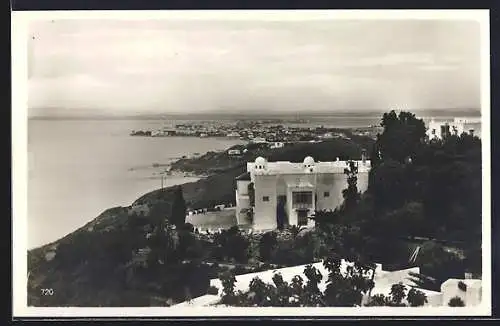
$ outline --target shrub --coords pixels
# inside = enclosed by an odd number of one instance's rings
[[[221,279],[223,286],[223,295],[221,303],[236,306],[273,306],[290,307],[307,306],[311,307],[324,306],[360,306],[364,295],[367,295],[375,284],[366,276],[369,269],[357,264],[348,268],[345,275],[340,272],[341,261],[337,259],[328,259],[323,263],[329,272],[326,291],[322,292],[318,286],[324,276],[315,268],[311,265],[307,265],[304,270],[305,281],[300,275],[296,275],[291,282],[285,282],[279,272],[274,275],[271,284],[267,284],[257,277],[252,280],[247,292],[234,292],[235,276],[229,273],[221,275]],[[380,295],[373,298],[370,305],[375,306],[405,306],[401,302],[404,297],[404,284],[395,284],[392,289],[391,296],[387,298]],[[426,300],[425,293],[415,290],[409,295],[412,306],[422,305]]]
[[[235,293],[234,292],[236,279],[234,275],[228,271],[228,272],[221,273],[219,277],[221,281],[223,288],[223,294],[221,300],[221,304],[233,305],[237,303],[237,297]]]
[[[467,286],[463,281],[459,281],[458,283],[458,287],[461,291],[466,292],[467,290]]]
[[[457,296],[458,297],[455,297],[451,298],[448,304],[448,306],[453,307],[464,307],[465,305],[465,304],[462,299]]]
[[[250,242],[245,235],[241,234],[237,226],[235,226],[214,235],[214,240],[215,248],[212,254],[215,259],[222,260],[235,260],[236,262],[243,263],[247,262],[249,257],[249,252]]]
[[[401,305],[402,301],[406,296],[405,291],[406,288],[405,287],[402,283],[400,283],[392,285],[390,293],[392,300],[395,305]]]
[[[428,301],[426,295],[421,291],[417,290],[413,287],[408,293],[407,298],[408,304],[412,307],[424,306]]]
[[[401,301],[406,297],[410,307],[415,307],[424,306],[428,302],[425,293],[414,288],[410,289],[407,295],[404,292],[406,288],[401,283],[392,285],[391,291],[389,296],[385,296],[382,294],[378,294],[372,297],[367,305],[368,306],[391,306],[398,307],[407,306]]]

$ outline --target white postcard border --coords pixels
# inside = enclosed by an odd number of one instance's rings
[[[490,45],[489,10],[314,10],[244,11],[232,10],[228,11],[50,11],[12,12],[11,28],[12,44],[12,192],[13,278],[13,317],[185,317],[226,316],[273,316],[277,317],[294,316],[350,316],[357,317],[382,316],[491,316],[491,245],[490,126]],[[483,212],[483,293],[481,305],[475,307],[455,308],[450,307],[424,308],[401,308],[379,307],[347,308],[207,308],[181,308],[155,307],[139,308],[135,307],[119,308],[71,308],[27,307],[27,161],[27,98],[28,82],[27,57],[28,21],[50,19],[98,19],[129,20],[160,19],[183,20],[189,19],[200,20],[222,19],[229,20],[261,20],[298,21],[332,19],[343,20],[396,20],[419,19],[460,20],[475,20],[481,25],[481,108],[482,112]]]

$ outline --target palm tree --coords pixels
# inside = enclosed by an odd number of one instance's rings
[[[297,238],[301,231],[302,231],[307,228],[303,226],[292,225],[290,228],[290,232],[292,236],[294,239]]]

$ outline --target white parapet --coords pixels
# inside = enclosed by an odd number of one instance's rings
[[[294,276],[299,275],[305,280],[304,270],[307,265],[302,265],[258,272],[239,275],[236,276],[235,291],[248,291],[250,283],[255,277],[259,278],[265,283],[273,283],[272,279],[275,273],[280,273],[285,281],[290,283]],[[329,271],[324,267],[323,262],[321,262],[310,264],[322,274],[323,278],[319,285],[321,290],[325,290]],[[212,279],[209,285],[216,287],[222,292],[223,287],[220,279]],[[349,266],[353,264],[342,259],[341,270],[344,274]],[[377,279],[377,274],[382,272],[382,266],[376,263],[375,276]],[[370,272],[368,272],[367,277],[370,277]]]
[[[441,292],[443,296],[443,305],[447,306],[450,300],[455,297],[460,298],[464,302],[465,306],[475,306],[481,304],[482,286],[482,281],[479,279],[449,279],[441,285]]]
[[[456,297],[461,298],[467,306],[473,306],[479,304],[481,300],[481,280],[473,279],[467,279],[463,280],[455,279],[450,279],[443,283],[439,292],[416,288],[427,296],[427,302],[426,306],[447,306],[451,298]],[[401,283],[406,286],[405,293],[407,294],[415,285],[411,279],[411,274],[420,272],[418,267],[389,272],[383,270],[381,264],[376,264],[375,275],[374,281],[375,285],[371,293],[372,296],[378,294],[389,295],[393,284]],[[290,282],[294,276],[299,275],[305,280],[304,271],[305,265],[296,266],[240,275],[236,276],[235,290],[244,292],[248,291],[250,283],[255,277],[259,278],[265,283],[272,283],[272,279],[275,273],[280,273],[286,282]],[[216,287],[219,291],[218,295],[205,295],[177,305],[178,306],[188,306],[195,307],[217,305],[223,293],[222,283],[220,279],[211,279],[210,286]],[[327,284],[328,270],[324,267],[322,262],[311,264],[322,274],[323,278],[319,285],[321,291],[325,290]],[[344,274],[348,266],[353,264],[342,259],[341,270]],[[459,282],[463,282],[466,286],[466,291],[463,290],[463,285],[459,286]],[[370,300],[365,296],[362,302],[366,303]],[[402,300],[407,304],[407,299]],[[369,272],[366,277],[370,277]]]

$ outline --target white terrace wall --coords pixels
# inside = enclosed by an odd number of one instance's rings
[[[482,291],[482,284],[481,280],[477,279],[450,279],[441,284],[441,292],[443,295],[443,305],[447,305],[451,299],[455,297],[459,297],[465,304],[465,306],[475,306],[481,303]],[[460,289],[459,284],[460,282],[464,283],[467,288],[464,290]]]

